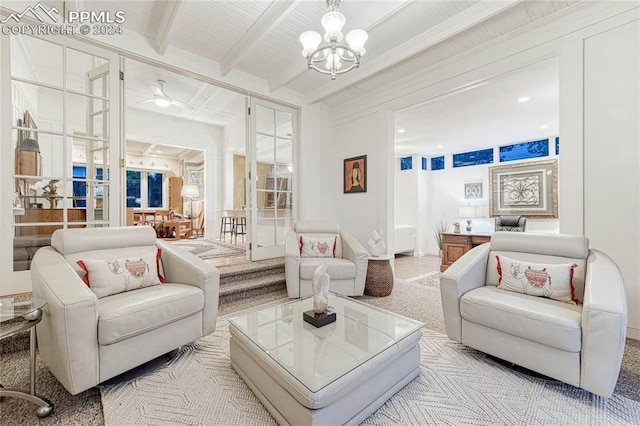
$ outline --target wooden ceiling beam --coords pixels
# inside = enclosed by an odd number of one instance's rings
[[[329,96],[380,72],[448,39],[457,35],[519,4],[525,0],[508,0],[496,2],[488,0],[484,0],[470,7],[381,55],[371,59],[356,71],[348,74],[342,75],[335,81],[328,81],[328,83],[317,88],[306,97],[306,102],[311,103],[317,102]]]
[[[284,19],[294,8],[300,0],[281,1],[273,0],[262,14],[226,55],[220,64],[220,71],[222,76],[226,76],[234,67],[260,43],[268,33]]]
[[[185,5],[185,0],[175,0],[173,1],[160,2],[165,4],[165,9],[155,37],[156,50],[160,55],[164,55],[169,45],[173,35],[184,11]]]

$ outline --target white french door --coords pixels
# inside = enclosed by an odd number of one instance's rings
[[[250,243],[249,249],[251,261],[283,256],[285,235],[292,228],[296,201],[294,190],[296,186],[294,169],[297,128],[297,109],[258,99],[250,98],[250,131],[247,168],[247,198],[250,202],[248,207]]]

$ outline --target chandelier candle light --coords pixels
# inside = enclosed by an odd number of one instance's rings
[[[339,12],[340,0],[327,0],[327,11],[321,19],[321,24],[325,30],[324,39],[327,44],[321,45],[322,37],[316,31],[306,31],[301,34],[299,39],[303,46],[302,54],[307,60],[308,68],[323,74],[329,74],[334,81],[337,74],[342,74],[360,66],[360,59],[366,52],[364,45],[368,38],[367,32],[360,29],[350,31],[346,36],[346,43],[342,43],[343,35],[341,31],[346,21],[345,17]]]

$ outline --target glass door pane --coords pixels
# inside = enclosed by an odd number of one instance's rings
[[[251,133],[251,157],[250,172],[253,184],[251,191],[251,259],[255,260],[279,256],[283,256],[285,235],[291,228],[293,220],[293,174],[295,117],[296,111],[283,106],[263,101],[252,100]]]

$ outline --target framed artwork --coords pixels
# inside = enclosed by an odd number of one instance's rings
[[[489,212],[491,217],[503,215],[521,215],[526,217],[545,218],[558,218],[558,193],[557,184],[558,180],[557,159],[508,165],[489,167],[490,192],[489,196]]]
[[[355,193],[366,192],[366,186],[367,182],[366,174],[367,170],[366,155],[355,157],[344,159],[343,170],[343,193]]]
[[[481,199],[483,196],[483,185],[481,181],[476,183],[464,183],[464,199]]]

